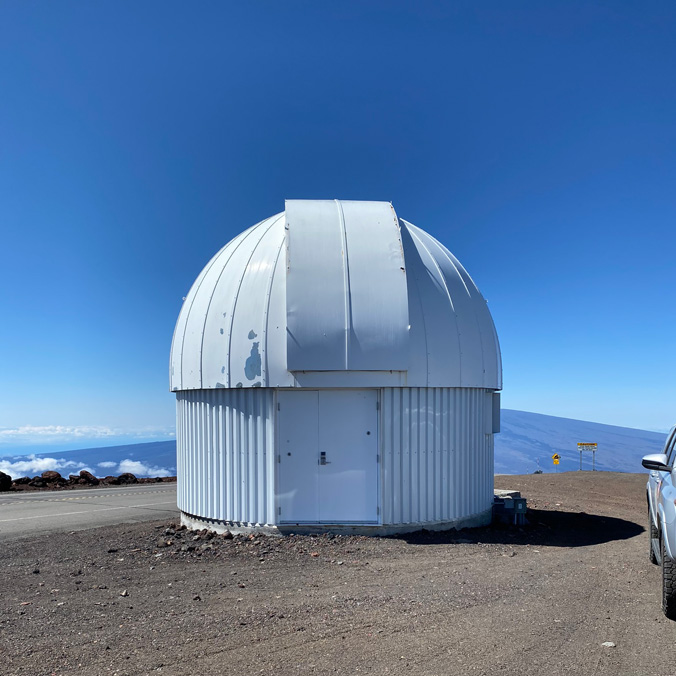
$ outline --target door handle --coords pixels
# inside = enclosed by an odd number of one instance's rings
[[[330,464],[326,457],[326,452],[320,452],[319,464],[321,465],[325,465]]]

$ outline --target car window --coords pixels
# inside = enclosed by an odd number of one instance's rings
[[[672,464],[672,460],[674,459],[674,452],[676,441],[676,429],[672,430],[672,431],[665,447],[665,451],[664,451],[667,456],[667,464]]]

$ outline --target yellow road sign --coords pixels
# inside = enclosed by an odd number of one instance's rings
[[[558,458],[554,458],[553,460],[553,464],[555,465],[559,465],[559,460]]]
[[[554,454],[552,457],[553,460],[558,461],[560,459],[560,455],[558,454]]]
[[[596,451],[598,447],[598,443],[580,442],[582,443],[577,443],[578,450],[581,451]]]

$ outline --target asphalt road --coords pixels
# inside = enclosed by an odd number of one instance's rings
[[[69,532],[122,523],[134,523],[165,518],[170,519],[178,514],[176,502],[176,483],[164,484],[150,484],[78,490],[36,492],[12,494],[0,494],[0,540],[12,539],[53,532]]]

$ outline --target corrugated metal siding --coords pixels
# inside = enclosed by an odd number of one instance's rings
[[[382,516],[384,525],[439,522],[450,521],[478,514],[490,508],[493,498],[493,435],[485,432],[492,429],[493,401],[492,392],[484,389],[454,388],[385,388],[383,392],[381,424],[382,446]]]
[[[274,390],[266,388],[242,388],[233,390],[225,389],[181,391],[177,393],[177,439],[178,505],[181,510],[195,516],[220,520],[262,525],[274,523]]]

